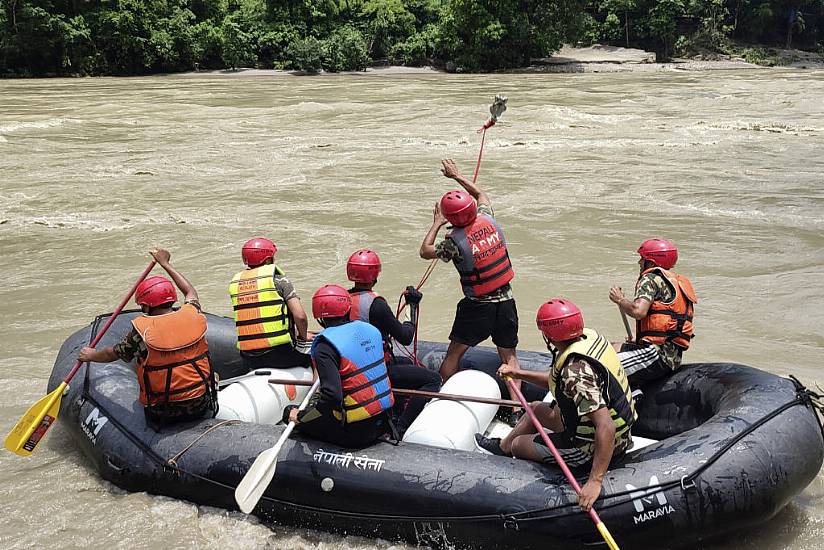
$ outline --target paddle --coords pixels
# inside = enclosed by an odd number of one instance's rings
[[[519,402],[508,400],[478,397],[453,394],[449,394],[419,390],[392,388],[391,391],[396,394],[413,397],[415,396],[454,401],[464,401],[510,407],[521,408],[522,406]],[[311,381],[278,379],[270,379],[268,383],[278,385],[284,385],[307,386],[311,384]]]
[[[32,405],[9,433],[4,442],[4,447],[11,452],[23,456],[30,455],[45,435],[58,416],[63,393],[68,387],[68,383],[78,371],[82,363],[78,360],[61,384],[54,390]],[[154,267],[156,261],[151,261],[109,318],[90,344],[90,347],[95,347],[131,298],[140,283],[144,280]]]
[[[634,341],[634,338],[632,332],[626,313],[621,309],[619,304],[618,307],[622,317],[623,323],[625,327],[627,334],[627,341],[630,342]]]
[[[582,489],[567,466],[532,410],[528,405],[523,395],[511,378],[505,377],[506,381],[511,393],[516,396],[521,403],[537,431],[541,436],[545,444],[548,448],[570,484],[578,495]],[[620,549],[607,528],[601,520],[594,508],[591,508],[588,513],[610,550],[618,550]]]
[[[294,429],[296,422],[290,422],[274,446],[258,455],[249,470],[235,490],[235,499],[240,509],[245,513],[250,514],[275,475],[278,456],[284,444]],[[299,412],[306,408],[311,398],[320,385],[319,377],[314,383],[298,409]],[[294,385],[298,381],[290,381]]]

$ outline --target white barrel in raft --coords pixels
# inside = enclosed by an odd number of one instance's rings
[[[484,433],[499,408],[495,405],[470,402],[432,399],[406,432],[402,441],[438,447],[471,451],[475,449],[474,433]],[[441,392],[446,393],[497,399],[501,397],[498,383],[486,373],[474,370],[465,370],[455,374],[443,385]]]
[[[271,374],[265,375],[251,376],[231,384],[218,393],[219,409],[216,418],[225,420],[234,419],[253,423],[274,425],[281,421],[283,412],[286,406],[292,404],[300,404],[310,389],[306,386],[278,385],[268,383],[269,378],[304,380],[312,380],[312,370],[304,367],[294,367],[287,369],[271,369]]]

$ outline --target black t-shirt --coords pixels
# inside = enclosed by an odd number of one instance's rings
[[[401,323],[396,317],[387,302],[381,295],[375,298],[370,307],[369,314],[369,323],[376,327],[380,332],[384,341],[388,340],[390,336],[403,345],[410,345],[413,340],[415,332],[415,326],[409,321]],[[356,292],[356,289],[351,289],[350,292]]]
[[[319,340],[315,345],[313,353],[314,364],[321,382],[319,389],[312,400],[310,406],[298,415],[299,422],[308,422],[321,416],[330,416],[333,410],[341,411],[343,398],[342,387],[339,369],[340,355],[336,348],[319,334]]]

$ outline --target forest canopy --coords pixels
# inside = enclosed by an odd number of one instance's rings
[[[239,0],[0,0],[0,74],[44,75],[49,74],[130,75],[191,70],[248,67],[331,71],[360,70],[374,62],[411,65],[435,65],[469,71],[490,71],[528,65],[531,59],[552,55],[564,43],[587,45],[595,43],[637,47],[656,52],[660,60],[695,51],[727,52],[734,42],[816,50],[824,49],[824,0]]]

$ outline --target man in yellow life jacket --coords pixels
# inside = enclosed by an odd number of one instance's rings
[[[273,261],[277,248],[271,240],[260,237],[247,240],[242,249],[242,257],[247,268],[235,274],[230,282],[229,291],[238,337],[237,347],[250,370],[261,368],[286,368],[310,365],[308,319],[299,297],[292,283]]]
[[[314,438],[348,448],[360,448],[370,445],[390,429],[387,412],[395,405],[385,361],[381,335],[379,330],[371,324],[358,320],[350,321],[349,315],[352,305],[350,294],[342,287],[335,285],[325,285],[316,291],[312,300],[313,315],[324,329],[314,339],[311,350],[313,365],[320,380],[320,388],[304,411],[298,412],[297,405],[285,408],[283,422],[296,422],[296,429]]]
[[[636,341],[621,344],[619,356],[634,389],[650,381],[667,376],[681,367],[683,351],[688,350],[693,334],[693,322],[694,306],[698,301],[691,282],[688,278],[670,271],[678,260],[678,252],[675,244],[669,240],[654,238],[643,242],[638,250],[640,271],[633,302],[626,298],[618,285],[610,288],[609,297],[627,315],[637,320]]]
[[[217,397],[215,380],[209,357],[208,344],[205,338],[208,323],[202,313],[196,290],[182,274],[172,267],[169,252],[163,249],[153,249],[150,253],[158,264],[165,270],[184,295],[184,304],[178,311],[172,308],[178,297],[174,287],[168,279],[158,276],[148,277],[136,289],[135,300],[145,314],[132,320],[133,329],[119,344],[97,350],[90,347],[82,348],[77,359],[86,362],[109,363],[118,360],[130,362],[137,357],[137,376],[140,390],[139,399],[144,408],[147,423],[157,429],[167,423],[193,420],[217,413]]]
[[[514,276],[503,232],[494,217],[489,196],[474,183],[463,176],[452,159],[444,159],[442,163],[442,172],[445,177],[456,180],[465,190],[447,192],[435,206],[432,224],[422,243],[419,253],[421,258],[453,262],[458,272],[464,296],[457,306],[455,317],[449,337],[450,342],[444,359],[440,367],[440,374],[445,381],[459,370],[460,360],[469,348],[477,345],[490,337],[496,346],[502,363],[517,367],[518,315],[510,282]],[[434,245],[439,229],[448,223],[453,226],[442,242]]]
[[[616,352],[608,340],[596,331],[585,328],[580,310],[569,300],[557,298],[543,304],[538,311],[536,322],[555,358],[550,372],[528,371],[502,364],[498,372],[501,377],[506,376],[549,387],[550,392],[544,402],[535,402],[530,405],[543,426],[554,432],[548,435],[569,468],[590,468],[589,476],[579,495],[579,505],[587,512],[600,495],[602,482],[612,460],[620,457],[632,447],[631,428],[637,418],[629,384]],[[555,459],[528,417],[524,415],[512,431],[504,439],[488,438],[476,433],[477,446],[493,454],[510,456],[555,465]]]

